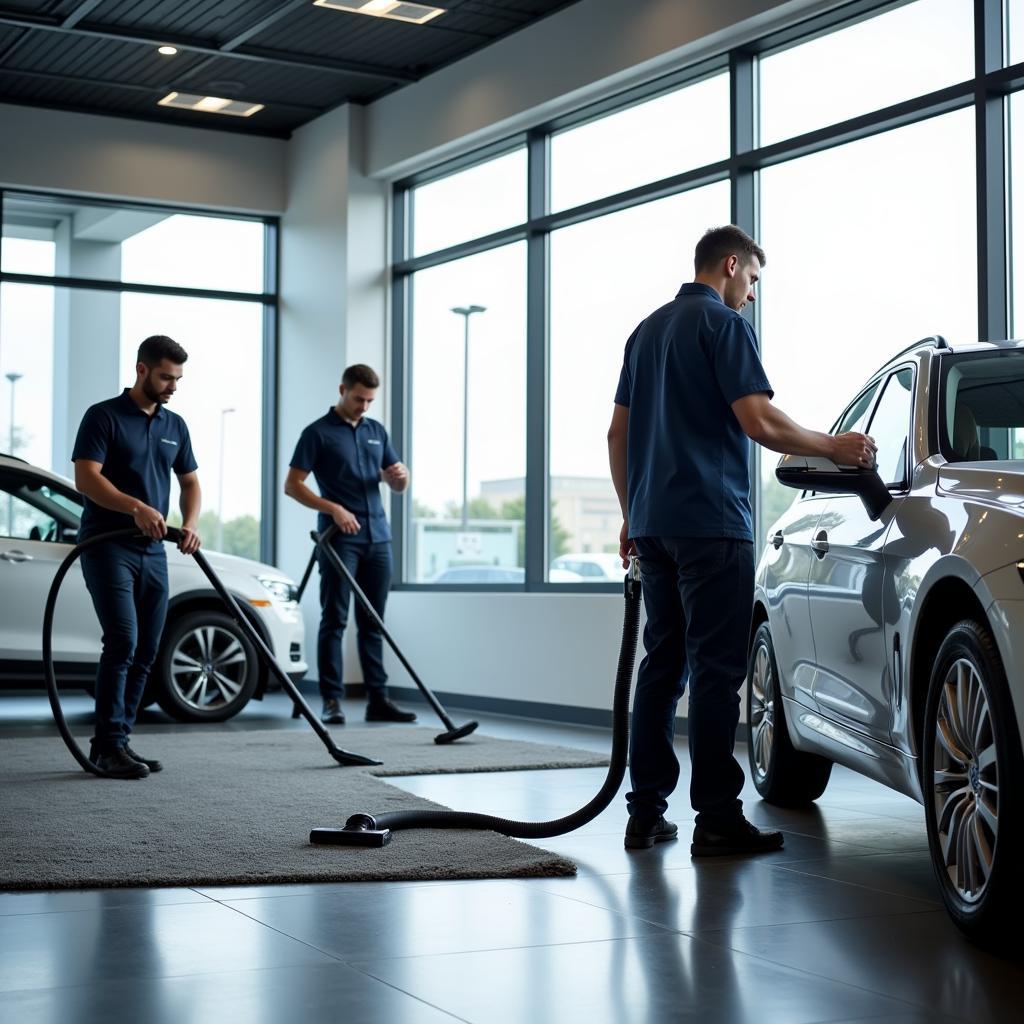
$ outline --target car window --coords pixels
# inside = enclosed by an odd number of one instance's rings
[[[876,462],[878,472],[886,486],[902,486],[907,480],[907,456],[912,404],[913,370],[907,367],[892,374],[885,383],[884,390],[872,416],[867,432],[872,436],[878,447]]]
[[[1018,348],[1000,352],[947,357],[943,361],[943,381],[940,391],[942,406],[940,412],[940,446],[943,454],[950,462],[1024,459],[1024,354]]]
[[[41,541],[46,540],[56,540],[58,536],[58,523],[54,518],[8,491],[0,491],[0,536],[13,539]]]
[[[863,431],[864,422],[870,410],[872,401],[878,389],[878,382],[876,381],[858,396],[842,415],[834,426],[832,433],[836,434],[854,431]]]

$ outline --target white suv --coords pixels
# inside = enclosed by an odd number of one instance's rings
[[[911,346],[888,363],[858,392],[833,429],[868,432],[878,444],[877,470],[845,469],[822,459],[785,457],[777,469],[778,480],[803,492],[771,529],[757,571],[747,696],[749,755],[754,782],[764,799],[786,805],[814,800],[824,791],[834,761],[923,802],[933,863],[947,908],[959,927],[976,938],[995,941],[1018,928],[1024,899],[1020,876],[1024,840],[1024,342],[1002,342],[951,347],[940,337]]]
[[[41,679],[41,624],[46,599],[55,571],[74,545],[82,511],[82,499],[70,481],[8,456],[0,456],[0,678],[17,686]],[[167,544],[170,597],[168,615],[161,646],[143,702],[158,702],[165,711],[182,721],[220,721],[235,715],[252,697],[263,698],[269,674],[193,559]],[[203,549],[207,559],[289,676],[297,681],[306,673],[303,651],[304,627],[293,581],[271,566]],[[99,626],[77,561],[62,586],[55,617],[53,643],[58,680],[91,688],[101,648]]]

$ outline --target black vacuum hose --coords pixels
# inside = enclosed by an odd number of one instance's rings
[[[52,632],[57,599],[64,578],[83,552],[101,543],[132,538],[141,540],[143,536],[137,529],[129,528],[95,536],[80,543],[72,549],[57,570],[48,593],[42,624],[42,646],[45,676],[49,700],[56,725],[69,751],[84,770],[100,777],[112,777],[89,759],[77,744],[66,722],[61,706],[53,659]],[[340,749],[314,715],[291,680],[278,664],[272,653],[221,582],[201,551],[196,550],[193,557],[239,627],[256,649],[264,662],[302,712],[333,758],[341,765],[380,765],[379,761]],[[168,527],[163,541],[177,543],[181,537],[180,529]]]
[[[561,818],[542,822],[524,822],[473,812],[412,810],[385,813],[380,815],[360,814],[351,815],[343,829],[319,828],[312,830],[309,841],[316,844],[382,846],[389,840],[391,831],[416,828],[490,830],[513,838],[540,839],[558,836],[582,827],[603,811],[615,797],[624,778],[628,753],[629,711],[632,676],[639,631],[641,592],[638,558],[630,559],[630,571],[624,582],[625,609],[613,699],[613,735],[609,769],[601,789],[585,806]]]

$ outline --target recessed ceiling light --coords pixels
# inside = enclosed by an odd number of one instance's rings
[[[159,101],[159,105],[175,108],[243,117],[251,116],[264,108],[263,104],[254,103],[218,97],[172,92]]]
[[[176,47],[169,45],[163,45],[158,48],[158,53],[162,55],[169,56],[175,55],[179,52]]]
[[[401,0],[313,0],[314,5],[353,13],[358,13],[416,24],[422,24],[445,13],[445,9]]]

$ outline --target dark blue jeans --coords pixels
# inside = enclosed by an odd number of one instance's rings
[[[739,716],[739,693],[746,675],[747,648],[752,611],[754,567],[752,542],[728,539],[646,537],[635,539],[641,565],[643,595],[647,621],[643,637],[646,654],[639,670],[632,714],[630,764],[632,791],[626,796],[630,814],[653,819],[667,811],[667,799],[678,782],[680,767],[673,748],[676,705],[689,682],[688,731],[691,772],[690,798],[699,824],[708,827],[735,820],[742,812],[739,796],[745,777],[732,753]]]
[[[156,657],[166,617],[168,594],[167,562],[163,546],[148,548],[107,542],[87,550],[80,558],[83,575],[102,629],[102,652],[96,679],[96,718],[94,749],[97,754],[105,754],[127,745],[151,667]]]
[[[344,696],[343,675],[343,638],[347,620],[352,588],[321,553],[319,557],[321,616],[318,638],[318,659],[319,689],[323,699],[340,699]],[[369,543],[363,540],[354,541],[338,534],[331,541],[333,547],[349,570],[379,616],[383,619],[392,573],[392,551],[390,543]],[[361,602],[356,598],[357,646],[367,697],[370,702],[387,698],[387,676],[383,662],[383,637],[378,627],[365,611]]]

